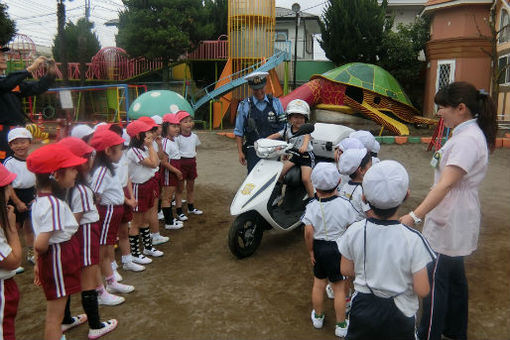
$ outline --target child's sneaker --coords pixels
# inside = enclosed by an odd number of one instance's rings
[[[159,211],[158,214],[158,220],[163,220],[164,219],[164,215],[162,211]]]
[[[123,270],[127,271],[140,272],[145,270],[145,267],[142,265],[129,261],[131,262],[123,263]]]
[[[34,252],[33,248],[28,248],[27,253],[26,259],[29,264],[35,265],[35,261]]]
[[[118,323],[119,322],[115,319],[110,319],[110,320],[101,323],[105,326],[99,329],[89,329],[88,335],[88,339],[96,339],[112,331],[117,327]]]
[[[178,215],[178,219],[181,221],[185,221],[189,219],[188,218],[184,213],[182,213]]]
[[[172,222],[172,224],[167,224],[165,225],[165,229],[169,230],[173,230],[180,229],[184,226],[183,222],[178,220],[179,219],[174,218]]]
[[[335,333],[336,336],[344,338],[347,334],[349,324],[349,320],[345,318],[345,322],[341,325],[338,323],[336,324]]]
[[[155,257],[160,257],[164,255],[165,254],[161,251],[160,251],[153,247],[152,249],[144,249],[143,252],[144,255]]]
[[[324,313],[320,316],[314,311],[316,310],[312,310],[311,314],[311,318],[314,328],[316,328],[318,329],[323,327],[323,325],[325,317],[325,313]]]
[[[72,317],[73,321],[72,323],[68,324],[61,324],[61,328],[62,332],[64,332],[70,329],[80,325],[86,322],[87,320],[87,315],[85,314],[80,314]]]
[[[152,259],[149,258],[143,255],[135,256],[133,254],[132,258],[132,262],[136,263],[137,264],[144,265],[152,263]]]
[[[113,306],[118,305],[124,302],[125,298],[123,297],[111,294],[106,291],[103,293],[98,295],[97,300],[98,298],[98,305],[102,305]]]
[[[334,299],[335,295],[334,296],[334,291],[330,283],[328,283],[325,289],[326,291],[326,293],[329,299]]]
[[[169,237],[160,235],[159,232],[157,233],[151,234],[152,240],[152,244],[155,245],[159,245],[165,243],[169,241]]]
[[[19,274],[24,273],[25,270],[24,267],[20,266],[17,268],[16,267],[15,274]]]
[[[107,284],[106,287],[107,292],[112,293],[122,293],[124,294],[133,292],[135,290],[135,286],[123,284],[115,281],[110,284]]]
[[[113,273],[115,281],[119,282],[123,280],[123,278],[120,273],[119,273],[117,269],[113,270]]]
[[[202,215],[203,213],[204,212],[198,209],[194,208],[193,210],[189,210],[188,213],[196,215]]]

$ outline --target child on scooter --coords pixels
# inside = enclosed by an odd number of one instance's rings
[[[293,155],[289,160],[285,160],[281,174],[280,173],[279,183],[282,183],[284,177],[291,168],[296,165],[301,167],[301,178],[307,192],[309,198],[314,197],[314,191],[311,179],[312,168],[315,166],[315,159],[310,134],[294,136],[302,125],[309,121],[310,113],[309,105],[305,101],[298,99],[290,101],[287,107],[286,112],[289,122],[284,129],[267,137],[269,139],[282,139],[294,143],[294,148],[298,149],[300,155]]]
[[[335,335],[343,337],[347,334],[348,322],[346,318],[346,306],[344,284],[344,279],[340,272],[340,262],[341,256],[336,241],[342,237],[348,226],[356,221],[357,213],[346,199],[337,195],[337,186],[340,181],[340,175],[334,163],[321,162],[316,165],[311,174],[311,179],[316,191],[316,198],[307,205],[302,221],[305,225],[304,234],[305,242],[313,268],[314,278],[312,292],[312,301],[313,309],[311,315],[312,324],[316,328],[322,328],[325,316],[324,309],[324,292],[329,279],[333,288],[335,297],[334,305],[336,317],[336,324]]]

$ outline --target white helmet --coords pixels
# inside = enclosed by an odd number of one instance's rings
[[[289,116],[293,114],[300,114],[306,117],[307,122],[310,118],[310,108],[307,102],[303,100],[299,99],[295,99],[291,101],[290,101],[287,106],[286,111],[287,116]]]

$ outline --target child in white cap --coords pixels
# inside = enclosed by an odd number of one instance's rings
[[[316,328],[322,328],[325,317],[324,308],[324,292],[329,278],[335,294],[335,305],[336,322],[335,335],[342,337],[347,334],[348,321],[345,317],[346,313],[344,279],[340,272],[340,261],[341,255],[338,249],[336,241],[341,238],[348,226],[355,222],[357,214],[347,200],[336,195],[336,189],[341,177],[336,167],[333,163],[322,162],[317,164],[312,171],[311,178],[316,191],[316,198],[307,205],[305,214],[301,221],[305,224],[304,234],[305,241],[313,267],[314,279],[312,294],[312,301],[313,309],[311,315],[312,324]]]
[[[77,124],[79,125],[74,126],[71,131],[71,137],[75,137],[83,140],[88,143],[91,138],[93,133],[94,133],[94,129],[89,126],[85,124]]]
[[[357,212],[358,216],[356,220],[358,221],[367,217],[366,213],[370,210],[368,205],[364,204],[362,200],[363,189],[362,188],[362,182],[364,175],[372,165],[372,158],[369,152],[364,148],[360,149],[349,149],[342,153],[339,162],[340,167],[339,171],[343,175],[349,176],[349,181],[343,185],[339,191],[339,195],[346,198]]]
[[[358,130],[360,131],[355,131],[350,134],[349,137],[354,138],[355,138],[361,141],[364,146],[371,155],[372,157],[372,163],[375,164],[379,162],[378,154],[380,150],[380,146],[379,142],[376,141],[374,136],[368,131],[362,130]]]
[[[27,262],[35,265],[33,248],[34,236],[31,220],[31,212],[30,208],[36,194],[36,187],[35,189],[36,180],[35,175],[27,169],[26,160],[28,156],[32,138],[31,134],[27,129],[19,127],[10,130],[7,137],[9,146],[13,152],[13,155],[5,159],[3,163],[7,170],[17,175],[11,185],[10,196],[10,201],[15,208],[16,222],[18,228],[23,228],[26,248],[27,246]],[[17,272],[22,272],[24,268],[20,267]]]
[[[364,198],[371,208],[373,217],[357,222],[350,226],[338,243],[338,248],[342,255],[341,264],[341,275],[355,276],[354,285],[356,292],[353,297],[350,314],[350,323],[346,338],[350,340],[361,339],[415,339],[415,315],[419,306],[418,297],[425,297],[430,291],[426,265],[436,257],[425,238],[418,231],[400,223],[397,214],[398,208],[407,197],[409,180],[408,175],[404,167],[396,161],[386,160],[371,167],[364,176],[363,182]]]
[[[337,164],[338,169],[340,169],[340,165],[339,163],[340,157],[342,153],[349,149],[363,149],[364,146],[359,139],[348,137],[339,142],[335,147],[335,154],[334,152],[335,161]],[[350,177],[347,175],[341,175],[341,181],[338,187],[338,191],[340,191],[343,185],[349,181]]]

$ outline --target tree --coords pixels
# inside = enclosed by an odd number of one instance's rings
[[[378,60],[381,48],[381,42],[385,31],[391,29],[393,22],[386,19],[387,0],[383,0],[380,6],[377,0],[329,0],[329,4],[326,8],[319,22],[321,31],[321,38],[320,45],[324,50],[328,59],[339,65],[355,61],[359,62],[374,63]]]
[[[94,28],[94,24],[84,17],[78,20],[75,25],[71,20],[66,24],[63,33],[63,39],[60,39],[58,34],[54,37],[52,50],[54,58],[60,62],[65,61],[80,62],[80,70],[81,82],[84,83],[86,69],[85,64],[91,61],[92,57],[100,50],[101,46],[97,36],[92,30]],[[63,46],[62,41],[66,41]]]
[[[207,22],[207,11],[201,0],[122,0],[126,9],[119,13],[119,31],[116,37],[117,45],[123,48],[133,57],[143,56],[149,59],[161,58],[163,62],[163,81],[168,80],[168,62],[176,61],[185,53],[194,49],[198,42],[210,36],[213,29],[213,24]]]
[[[0,2],[0,45],[3,46],[5,45],[12,39],[16,32],[15,21],[11,20],[7,12],[8,6]]]
[[[208,12],[208,23],[211,23],[213,25],[214,29],[208,39],[214,40],[217,39],[220,35],[227,34],[228,16],[228,0],[205,0],[205,7]]]

